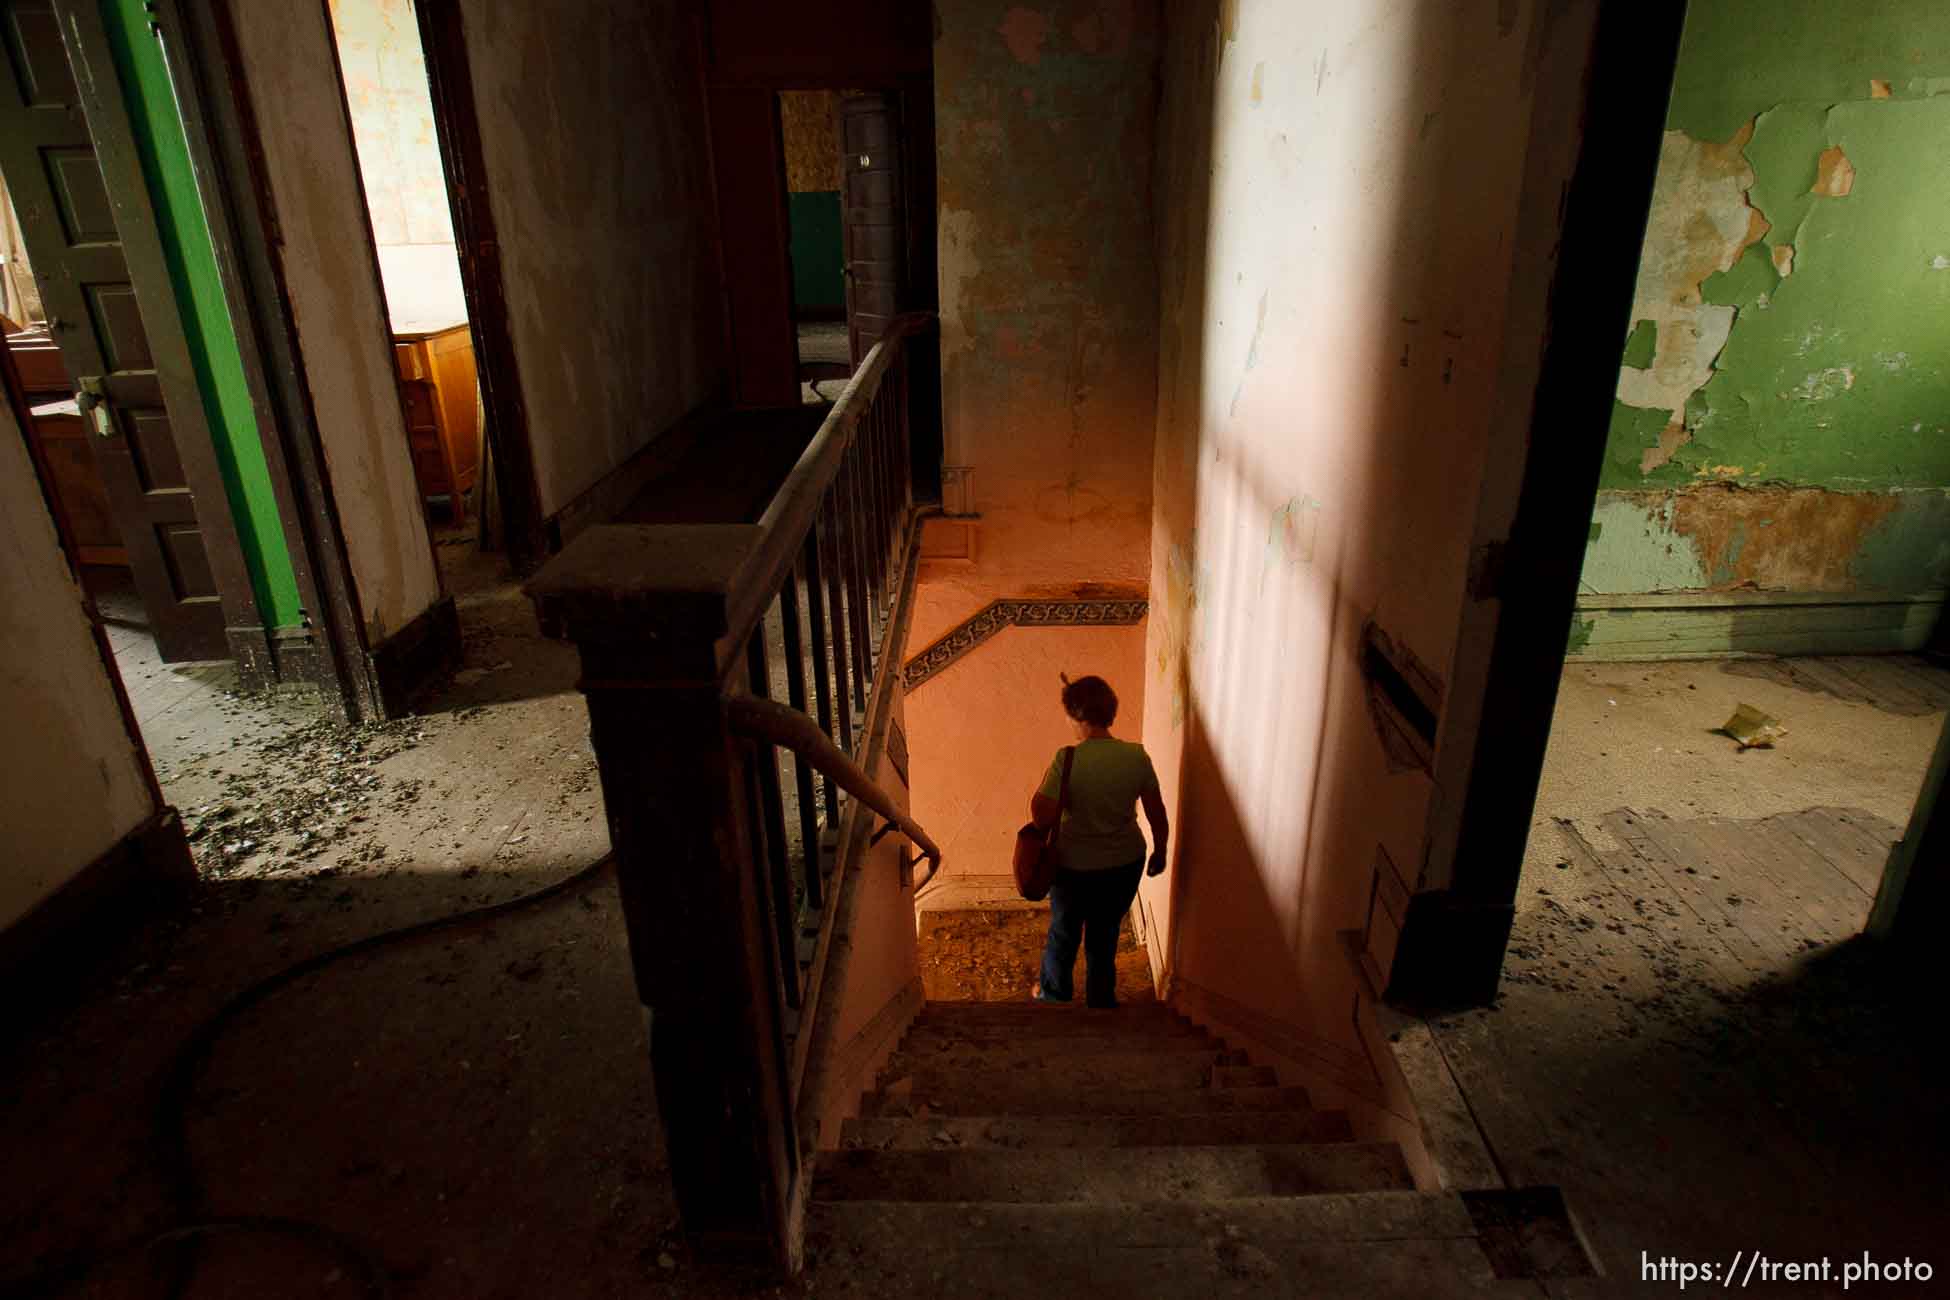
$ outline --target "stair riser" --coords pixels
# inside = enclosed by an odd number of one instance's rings
[[[881,1071],[881,1079],[892,1080],[911,1072],[980,1069],[1064,1070],[1125,1069],[1136,1063],[1205,1068],[1244,1066],[1247,1059],[1243,1053],[1228,1052],[1197,1043],[1169,1050],[1134,1051],[1127,1043],[1095,1049],[1063,1043],[984,1048],[962,1045],[920,1050],[904,1045]]]
[[[993,1029],[912,1030],[903,1041],[903,1047],[912,1050],[929,1050],[942,1047],[1010,1048],[1027,1045],[1070,1045],[1080,1048],[1117,1050],[1152,1048],[1171,1050],[1180,1045],[1201,1045],[1221,1051],[1221,1041],[1197,1030],[1162,1029],[1158,1030],[1044,1032],[1040,1029],[1002,1027]]]
[[[1081,1003],[1052,1004],[1025,1002],[999,1002],[931,1003],[916,1017],[915,1028],[929,1028],[937,1026],[1043,1025],[1064,1024],[1080,1029],[1085,1027],[1118,1028],[1166,1025],[1190,1028],[1194,1023],[1170,1010],[1154,1004],[1125,1006],[1110,1010],[1091,1009]]]
[[[915,1068],[882,1071],[883,1088],[909,1078],[916,1094],[955,1096],[995,1074],[1019,1076],[1026,1085],[1070,1092],[1079,1096],[1114,1088],[1141,1090],[1187,1090],[1207,1088],[1270,1086],[1278,1082],[1271,1070],[1255,1067],[1227,1067],[1218,1065],[1211,1054],[1186,1056],[1120,1055],[1091,1058],[1060,1058],[1055,1061],[1026,1059],[997,1067],[993,1063],[970,1060],[959,1064],[911,1063]]]
[[[968,1201],[1123,1204],[1203,1201],[1208,1199],[1404,1189],[1413,1185],[1398,1148],[1389,1143],[1345,1143],[1315,1146],[1189,1147],[1118,1148],[1080,1151],[838,1151],[821,1158],[813,1195],[820,1200]]]
[[[1255,1242],[1263,1246],[1392,1241],[1472,1237],[1476,1232],[1469,1210],[1457,1194],[1386,1191],[1290,1198],[1240,1198],[1190,1205],[1070,1205],[1048,1209],[1035,1205],[962,1203],[951,1214],[938,1203],[834,1201],[809,1206],[808,1231],[842,1230],[866,1247],[910,1245],[940,1231],[942,1223],[953,1222],[955,1246],[968,1252],[1069,1247],[1082,1240],[1106,1248],[1193,1248],[1222,1237]]]
[[[1149,1146],[1204,1146],[1323,1143],[1353,1140],[1351,1126],[1345,1111],[1255,1113],[1251,1114],[1051,1118],[995,1117],[947,1117],[936,1119],[857,1119],[847,1121],[842,1133],[841,1149],[899,1150],[1039,1150]]]
[[[1162,1300],[1290,1297],[1307,1300],[1466,1300],[1477,1297],[1535,1296],[1535,1290],[1520,1283],[1497,1282],[1478,1243],[1470,1239],[1263,1246],[1215,1237],[1210,1243],[1178,1248],[1134,1247],[1080,1249],[1075,1245],[978,1253],[963,1250],[916,1252],[911,1245],[855,1253],[852,1247],[839,1247],[833,1262],[851,1275],[873,1277],[875,1291],[883,1295],[923,1295],[941,1300],[1017,1300],[1022,1296],[1114,1296],[1122,1300]],[[808,1243],[815,1260],[843,1237],[815,1233]]]
[[[1182,1089],[1154,1090],[1106,1089],[1083,1095],[1064,1090],[1054,1090],[1006,1071],[978,1077],[964,1076],[959,1091],[924,1093],[918,1090],[905,1096],[876,1093],[863,1098],[861,1113],[867,1117],[912,1115],[923,1104],[934,1115],[985,1116],[1136,1115],[1195,1114],[1306,1110],[1311,1104],[1304,1088]]]

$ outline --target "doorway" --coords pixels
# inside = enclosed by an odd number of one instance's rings
[[[1,25],[6,57],[0,60],[0,224],[6,232],[6,346],[37,468],[90,586],[130,613],[162,663],[238,659],[268,664],[265,629],[301,622],[297,585],[242,384],[183,133],[158,47],[136,38],[127,6],[72,6],[48,0],[7,0]]]
[[[485,411],[429,77],[413,0],[328,0],[340,77],[358,158],[365,206],[389,318],[390,337],[418,489],[447,589],[476,552],[496,546]]]
[[[826,400],[820,389],[821,382],[843,383],[852,375],[853,363],[847,328],[847,295],[840,123],[842,103],[857,92],[828,90],[788,90],[776,95],[784,161],[792,297],[791,304],[799,379],[807,402]]]

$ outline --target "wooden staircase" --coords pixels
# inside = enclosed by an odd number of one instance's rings
[[[1289,1086],[1159,1003],[1096,1012],[1034,1003],[928,1003],[833,1151],[820,1153],[805,1241],[822,1290],[961,1296],[1150,1296],[1261,1295],[1446,1297],[1535,1290],[1535,1282],[1498,1282],[1462,1196],[1418,1193],[1396,1144],[1356,1140],[1345,1112],[1313,1108],[1305,1089]]]

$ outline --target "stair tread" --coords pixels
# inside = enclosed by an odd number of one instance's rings
[[[1296,1300],[1533,1300],[1539,1293],[1534,1282],[1496,1280],[1474,1241],[1445,1239],[1415,1242],[1314,1243],[1266,1248],[1247,1243],[1217,1241],[1201,1247],[1161,1248],[1046,1247],[979,1254],[951,1247],[904,1255],[891,1251],[852,1255],[841,1265],[855,1284],[888,1295],[922,1295],[948,1300],[1017,1300],[1024,1296],[1117,1296],[1121,1300],[1182,1300],[1187,1296],[1257,1300],[1292,1297]]]
[[[1161,1003],[1131,1004],[1110,1012],[1034,1003],[928,1002],[840,1135],[841,1149],[820,1153],[807,1212],[807,1247],[814,1257],[828,1255],[856,1286],[958,1297],[1117,1293],[1125,1300],[1154,1296],[1454,1297],[1502,1294],[1463,1200],[1455,1195],[1417,1192],[1397,1144],[1356,1140],[1346,1111],[1313,1109],[1304,1088],[1279,1086],[1277,1077]]]
[[[1182,1034],[1164,1039],[1152,1040],[1115,1036],[1088,1036],[1073,1038],[990,1039],[928,1035],[909,1035],[898,1044],[897,1053],[906,1057],[970,1056],[992,1054],[995,1059],[1012,1061],[1026,1056],[1089,1057],[1120,1054],[1174,1056],[1198,1053],[1216,1054],[1235,1050],[1212,1038]]]
[[[1011,1149],[1044,1150],[1082,1147],[1247,1145],[1270,1143],[1315,1143],[1353,1140],[1349,1115],[1339,1110],[1282,1111],[1160,1115],[988,1116],[947,1116],[917,1119],[894,1117],[848,1119],[842,1128],[841,1149]]]
[[[1393,1142],[1349,1142],[1316,1144],[1262,1144],[1246,1146],[1180,1146],[1042,1150],[841,1150],[822,1155],[814,1185],[814,1200],[859,1199],[913,1201],[1095,1202],[1104,1203],[1192,1202],[1215,1197],[1304,1196],[1320,1192],[1404,1189],[1413,1186],[1403,1156]]]
[[[817,1201],[808,1208],[808,1230],[858,1224],[868,1245],[878,1236],[890,1245],[909,1244],[938,1233],[945,1222],[955,1224],[954,1244],[972,1252],[1019,1247],[1073,1247],[1082,1240],[1110,1247],[1182,1247],[1202,1245],[1215,1235],[1297,1243],[1380,1241],[1453,1238],[1473,1239],[1477,1230],[1461,1197],[1453,1193],[1388,1190],[1317,1194],[1300,1198],[1276,1196],[1215,1198],[1198,1202],[1116,1204],[1080,1203],[1049,1205],[986,1201],[916,1202],[865,1199]]]
[[[907,1043],[961,1043],[1004,1046],[1017,1044],[1144,1045],[1198,1042],[1217,1044],[1221,1041],[1195,1026],[1158,1025],[1148,1028],[1135,1027],[1127,1028],[1082,1026],[1072,1031],[1045,1033],[1017,1026],[999,1025],[978,1026],[915,1025],[903,1041]]]
[[[965,1079],[960,1089],[929,1092],[885,1088],[863,1099],[862,1114],[870,1116],[902,1115],[924,1104],[936,1115],[1021,1115],[1025,1116],[1187,1114],[1223,1112],[1285,1111],[1310,1109],[1310,1100],[1304,1087],[1100,1089],[1081,1096],[1005,1070],[980,1081]]]
[[[914,1050],[902,1043],[881,1073],[888,1077],[897,1069],[954,1070],[1008,1068],[1042,1072],[1066,1071],[1096,1074],[1121,1070],[1211,1068],[1224,1063],[1225,1049],[1205,1044],[1159,1049],[1116,1045],[1096,1049],[1057,1042],[988,1048],[961,1046]]]
[[[1080,1003],[994,1002],[927,1002],[916,1016],[915,1024],[991,1024],[1006,1023],[1072,1027],[1171,1024],[1192,1025],[1191,1021],[1160,1003],[1133,1003],[1110,1009],[1090,1008]]]
[[[1219,1065],[1214,1055],[1108,1055],[1020,1061],[1006,1066],[955,1060],[902,1062],[882,1073],[882,1089],[909,1080],[915,1096],[934,1095],[946,1097],[984,1090],[1005,1079],[1017,1086],[1039,1086],[1052,1091],[1095,1092],[1112,1089],[1185,1089],[1274,1086],[1278,1078],[1269,1067]]]

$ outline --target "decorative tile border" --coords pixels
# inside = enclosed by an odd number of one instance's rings
[[[901,672],[908,691],[917,689],[1006,627],[1105,626],[1133,626],[1144,619],[1148,611],[1148,600],[1007,599],[994,601],[906,662]]]

